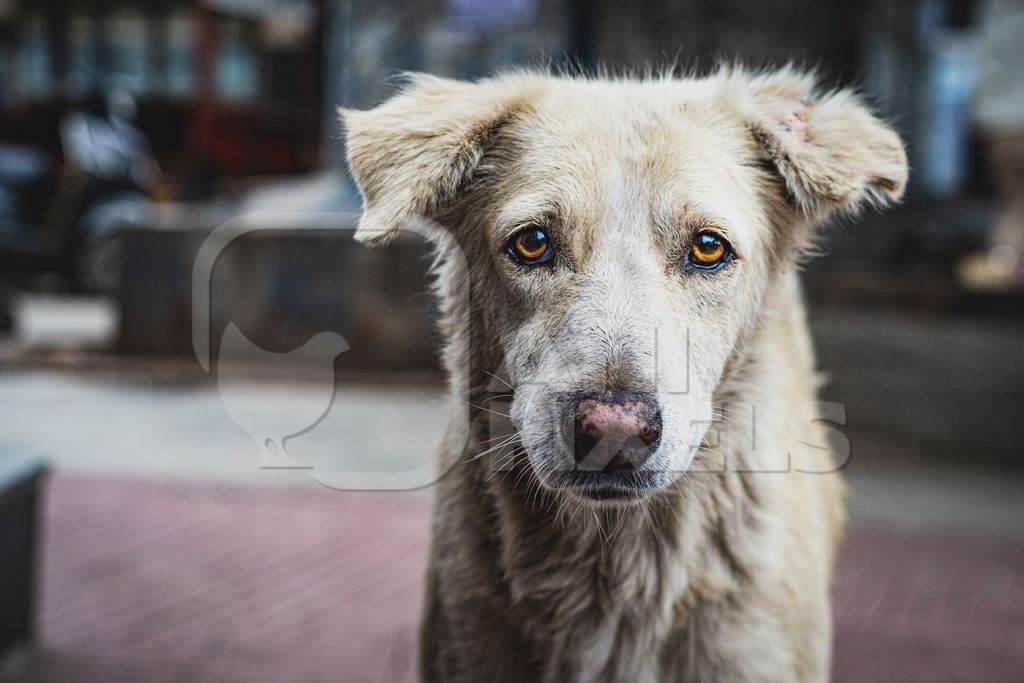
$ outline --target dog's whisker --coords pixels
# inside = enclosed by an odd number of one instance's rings
[[[617,519],[616,523],[613,529],[611,536],[612,538],[616,537],[622,525],[626,515],[620,513],[617,511],[616,515]]]
[[[604,555],[604,549],[608,542],[608,540],[604,537],[602,525],[599,517],[596,508],[591,507],[591,511],[593,514],[594,521],[597,528],[597,531],[600,542],[599,547],[603,558]]]
[[[507,413],[502,412],[493,410],[467,401],[470,406],[489,413],[503,417],[511,419],[511,415]]]
[[[735,419],[729,416],[712,411],[712,416],[717,420],[728,422],[734,425],[742,427],[743,425]]]
[[[513,392],[517,391],[511,384],[497,375],[488,371],[483,370],[484,373],[499,381],[500,382]]]
[[[569,520],[568,525],[571,526],[577,512],[582,506],[582,501],[578,501]]]
[[[496,463],[495,467],[495,471],[490,475],[492,476],[497,472],[504,472],[511,462],[514,457],[514,452],[510,453],[506,453],[502,455],[500,460]]]
[[[490,481],[499,472],[503,474],[502,479],[506,476],[508,472],[506,468],[511,465],[515,458],[525,452],[525,448],[521,448],[515,450],[506,456],[493,472],[484,479],[485,483]]]
[[[480,446],[488,444],[501,439],[509,438],[510,435],[506,434],[502,434],[497,436],[482,440],[476,443],[476,446]],[[511,435],[516,437],[519,435]]]
[[[461,462],[464,463],[471,462],[487,455],[488,454],[506,447],[517,439],[519,435],[512,435],[505,440],[498,444],[490,447],[480,453],[473,456]]]
[[[514,397],[514,394],[511,393],[507,394],[501,394],[488,397],[482,400],[481,402],[487,402],[496,400],[506,398]]]

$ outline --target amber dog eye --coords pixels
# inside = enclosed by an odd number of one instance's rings
[[[529,227],[519,231],[509,240],[506,249],[510,256],[518,262],[525,265],[534,265],[547,262],[553,257],[553,251],[549,236],[543,229],[536,227]]]
[[[731,248],[727,241],[712,232],[703,231],[696,234],[691,243],[687,263],[690,267],[703,270],[717,270],[729,262],[733,256]]]

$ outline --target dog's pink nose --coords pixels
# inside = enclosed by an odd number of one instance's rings
[[[662,424],[660,411],[653,398],[645,394],[631,394],[604,392],[583,395],[577,398],[575,406],[575,429],[574,452],[576,462],[581,469],[605,471],[635,470],[640,468],[655,449],[661,436]]]

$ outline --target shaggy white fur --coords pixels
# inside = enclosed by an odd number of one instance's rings
[[[370,112],[343,111],[351,169],[365,198],[359,238],[383,243],[417,215],[441,225],[438,283],[453,391],[473,406],[470,424],[454,419],[442,449],[423,633],[423,676],[428,680],[672,680],[821,681],[828,677],[830,645],[829,576],[842,517],[841,484],[815,401],[816,379],[796,269],[828,215],[897,201],[907,181],[907,163],[900,139],[847,91],[818,93],[810,76],[788,69],[756,75],[731,67],[703,78],[593,79],[514,73],[470,84],[419,75],[398,95]],[[565,481],[576,465],[564,435],[567,400],[580,391],[639,391],[656,399],[663,421],[660,444],[642,467],[645,487],[612,502],[592,500]],[[543,230],[555,255],[542,266],[525,266],[508,255],[508,241],[522,229]],[[688,255],[698,234],[711,234],[729,246],[731,258],[712,271],[688,266]]]

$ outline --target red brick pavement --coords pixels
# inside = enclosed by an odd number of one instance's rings
[[[391,494],[352,494],[297,488],[116,480],[57,475],[49,483],[46,501],[39,649],[14,678],[29,681],[362,681],[385,682],[415,680],[415,633],[427,539],[429,503],[422,497]],[[926,680],[1024,681],[1024,545],[970,537],[907,535],[859,530],[852,532],[841,553],[835,588],[836,628],[836,681]]]

